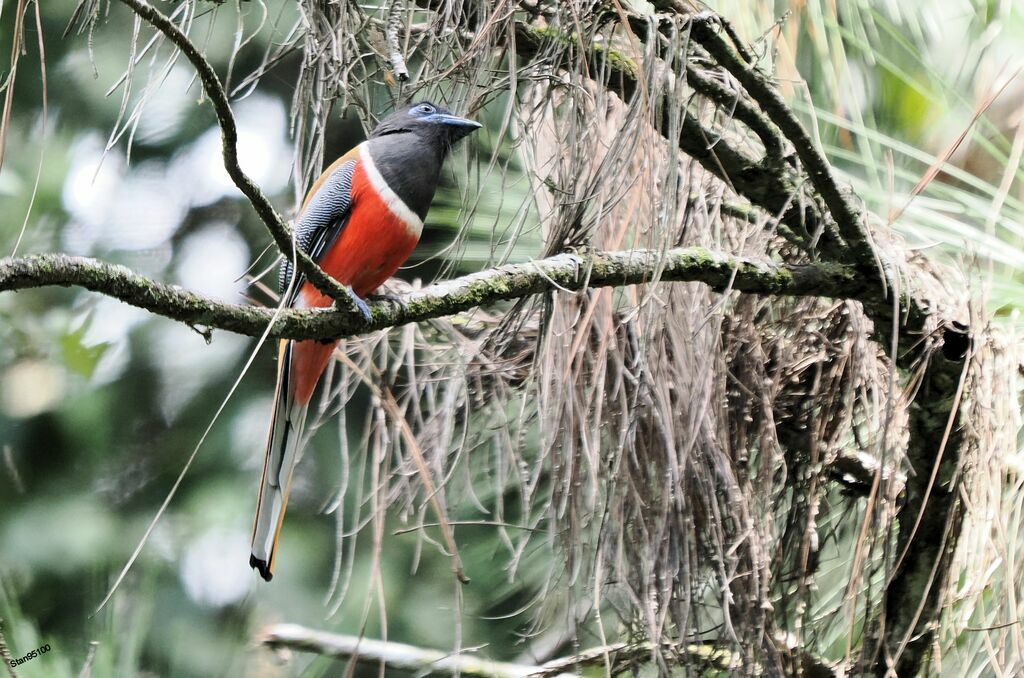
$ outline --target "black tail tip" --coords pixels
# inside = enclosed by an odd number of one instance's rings
[[[267,562],[251,554],[249,563],[252,568],[256,569],[263,579],[268,582],[272,580],[273,574],[269,568]]]

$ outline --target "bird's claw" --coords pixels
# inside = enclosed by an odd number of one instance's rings
[[[350,286],[345,289],[346,290],[350,299],[356,310],[360,313],[367,323],[372,322],[372,314],[371,310],[364,300],[358,296]]]
[[[401,297],[395,294],[385,292],[385,293],[371,295],[366,298],[369,300],[375,302],[386,302],[394,305],[400,308],[404,306],[404,302],[402,301]]]

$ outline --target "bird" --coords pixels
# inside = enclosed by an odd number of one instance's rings
[[[427,100],[402,107],[383,119],[364,141],[333,162],[312,185],[298,214],[295,230],[296,246],[306,252],[328,275],[344,285],[356,308],[369,321],[372,316],[365,300],[399,269],[416,247],[441,174],[442,164],[455,143],[483,125],[470,119],[459,117]],[[335,347],[336,340],[281,340],[278,344],[277,380],[252,538],[250,564],[266,582],[272,580],[278,543],[295,467],[301,448],[305,421],[311,397]],[[334,301],[295,272],[287,256],[281,270],[281,291],[288,308],[329,307]]]

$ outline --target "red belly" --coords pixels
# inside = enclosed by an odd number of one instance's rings
[[[342,232],[335,245],[320,262],[323,269],[334,278],[343,284],[351,286],[357,295],[364,298],[382,285],[408,258],[418,242],[418,237],[410,232],[403,223],[389,212],[382,212],[367,218],[360,210],[352,214],[351,220],[360,219],[357,223],[350,222]],[[325,307],[332,305],[332,299],[322,294],[307,282],[301,291],[306,307]]]
[[[320,262],[322,268],[342,284],[349,285],[358,296],[365,297],[373,292],[399,269],[411,254],[419,240],[419,229],[412,229],[399,217],[393,213],[372,187],[362,168],[358,163],[353,174],[352,193],[352,210],[347,223],[337,240]],[[308,402],[334,348],[333,343],[325,344],[318,341],[298,341],[293,348],[292,361],[293,369],[291,385],[300,404]],[[328,307],[334,301],[307,282],[301,289],[302,304],[306,307]]]
[[[353,177],[352,188],[353,207],[348,222],[338,239],[320,262],[323,269],[342,284],[350,285],[358,296],[364,297],[370,294],[395,273],[411,254],[418,242],[420,232],[409,227],[401,218],[394,214],[371,186],[361,165],[357,164]],[[301,291],[306,307],[322,307],[331,305],[332,300],[307,283]]]

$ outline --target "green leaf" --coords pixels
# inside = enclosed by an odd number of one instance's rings
[[[92,375],[99,361],[110,346],[110,342],[103,342],[92,345],[86,345],[83,340],[92,320],[90,313],[77,328],[63,335],[60,342],[64,363],[68,369],[89,379]]]

